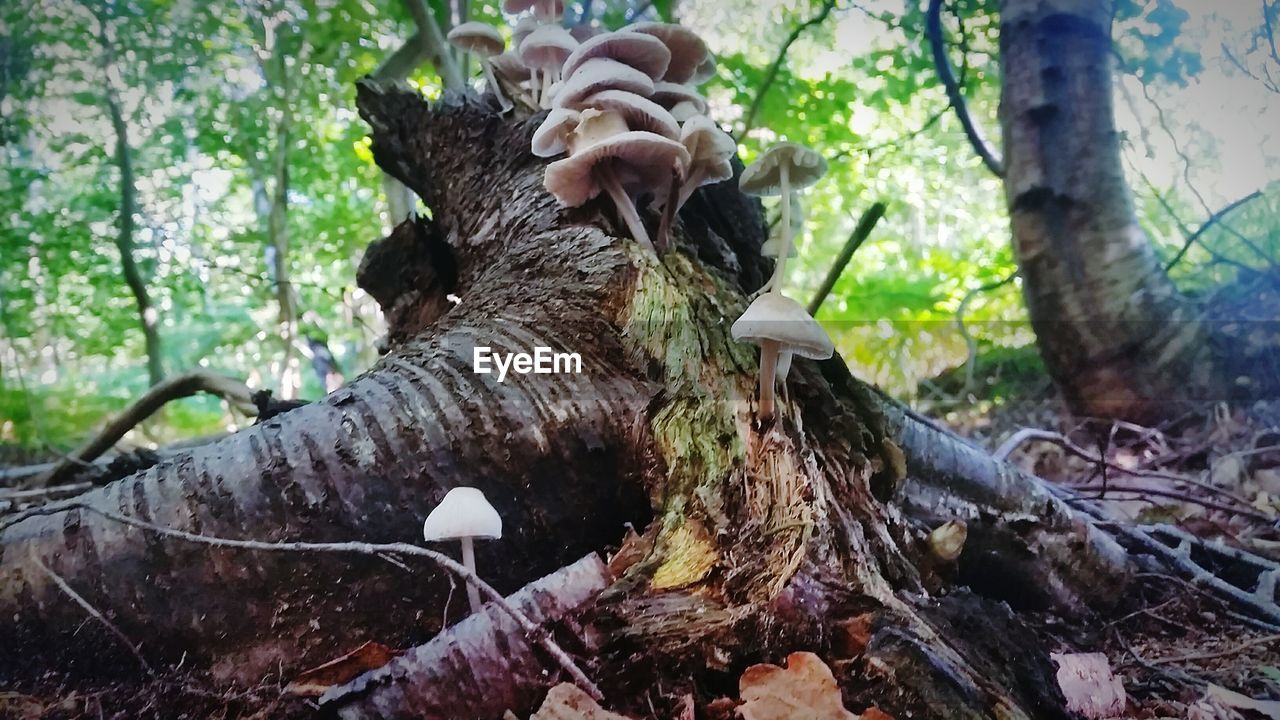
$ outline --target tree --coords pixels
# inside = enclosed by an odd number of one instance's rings
[[[1220,388],[1206,329],[1192,304],[1170,283],[1136,217],[1122,166],[1112,98],[1111,2],[1070,3],[1006,1],[1002,9],[1001,63],[1003,72],[1002,123],[1006,161],[1005,188],[1027,306],[1046,365],[1073,410],[1089,416],[1149,419],[1162,416],[1180,403],[1213,396]]]
[[[856,619],[871,628],[864,657],[884,675],[859,701],[931,718],[984,713],[995,704],[1042,716],[1055,692],[1046,660],[1000,658],[1006,650],[946,627],[946,618],[972,612],[991,628],[986,637],[1029,638],[1015,617],[964,593],[936,605],[920,600],[930,572],[896,503],[909,462],[921,513],[935,512],[937,493],[973,508],[972,541],[1012,551],[1034,545],[1042,562],[1004,567],[1019,602],[1078,610],[1121,582],[1127,563],[1114,544],[1027,478],[1008,474],[981,454],[920,422],[854,380],[840,361],[795,363],[791,404],[775,426],[754,423],[755,355],[729,337],[727,323],[766,276],[760,208],[728,183],[700,191],[677,224],[676,249],[657,257],[616,238],[613,221],[593,207],[587,215],[559,210],[540,187],[544,164],[527,151],[532,121],[500,117],[491,98],[451,95],[430,106],[415,94],[366,85],[360,101],[380,164],[426,200],[432,219],[404,223],[366,253],[359,281],[389,312],[393,350],[370,372],[322,400],[82,497],[81,503],[211,535],[291,539],[406,539],[446,489],[463,483],[481,487],[504,516],[509,539],[477,551],[486,579],[506,592],[619,536],[624,522],[647,527],[651,550],[623,577],[603,607],[612,657],[628,658],[627,671],[670,677],[729,666],[800,647],[832,647],[832,627]],[[304,561],[157,541],[85,509],[52,507],[0,529],[0,636],[7,646],[83,665],[110,662],[109,649],[89,660],[64,641],[78,611],[34,562],[51,567],[131,635],[147,628],[149,654],[211,665],[225,675],[254,679],[266,668],[299,669],[359,636],[411,643],[436,629],[449,592],[443,581],[398,581],[395,566],[317,557]],[[472,372],[471,349],[484,344],[509,352],[539,346],[582,354],[583,373],[497,378]],[[1031,528],[1025,524],[1029,507],[1054,509]]]

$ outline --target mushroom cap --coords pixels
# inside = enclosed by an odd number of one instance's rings
[[[731,334],[735,340],[752,342],[759,345],[762,340],[776,341],[786,350],[800,356],[818,360],[830,358],[834,352],[833,343],[827,334],[798,302],[779,293],[767,292],[758,297],[732,325]]]
[[[502,521],[496,510],[489,503],[480,489],[469,487],[455,487],[449,491],[439,505],[430,512],[422,527],[425,541],[435,541],[466,538],[482,538],[497,539],[502,537]]]
[[[652,100],[666,107],[671,108],[682,102],[688,102],[693,104],[699,114],[705,114],[708,109],[707,100],[692,88],[686,85],[665,81],[654,82],[654,89],[650,96]]]
[[[737,143],[709,118],[704,115],[695,115],[682,124],[680,134],[680,139],[695,162],[729,158],[737,152]]]
[[[781,253],[781,249],[782,239],[780,235],[772,235],[761,245],[760,254],[765,257],[770,257],[777,258]],[[798,251],[793,242],[788,257],[791,258],[798,257]]]
[[[505,40],[499,31],[492,26],[482,22],[473,21],[461,24],[453,28],[448,34],[447,39],[455,47],[485,57],[491,57],[502,53],[505,47]]]
[[[536,9],[542,0],[503,0],[503,11],[509,14],[517,14],[530,9]],[[564,12],[564,0],[556,0],[555,5],[555,10],[558,15]]]
[[[581,43],[591,38],[607,32],[605,29],[593,24],[579,23],[568,28],[571,35]]]
[[[567,148],[566,141],[567,137],[577,127],[581,117],[577,110],[565,108],[552,109],[544,121],[535,132],[532,139],[531,148],[534,155],[540,157],[552,157],[565,152]]]
[[[928,536],[928,542],[930,549],[937,558],[949,562],[958,559],[963,551],[967,536],[967,525],[961,520],[951,520],[935,528]]]
[[[648,75],[653,80],[661,78],[668,68],[671,58],[671,52],[662,41],[652,36],[639,33],[626,33],[612,32],[598,35],[582,42],[565,61],[562,71],[565,76],[569,76],[583,63],[594,58],[609,58],[630,66]]]
[[[600,162],[613,161],[623,187],[658,190],[670,184],[672,174],[689,160],[687,151],[676,141],[646,131],[629,131],[614,135],[593,144],[580,148],[570,157],[551,163],[546,170],[544,181],[546,187],[564,206],[579,207],[600,193],[601,187],[592,173]]]
[[[519,57],[527,67],[543,69],[559,68],[578,45],[577,41],[563,28],[557,25],[540,25],[521,41],[519,48]]]
[[[761,196],[781,195],[782,191],[781,184],[781,168],[785,163],[789,168],[789,189],[799,189],[812,185],[825,174],[827,167],[825,159],[815,151],[799,144],[787,142],[779,142],[771,147],[744,171],[740,179],[740,188],[744,193]]]
[[[672,116],[679,122],[683,123],[695,116],[702,114],[695,103],[690,101],[680,101],[671,106],[669,110]]]
[[[514,26],[512,32],[512,42],[513,48],[518,48],[525,38],[541,25],[536,18],[529,16],[524,16],[519,19]]]
[[[591,108],[618,113],[625,119],[630,129],[652,132],[674,140],[680,139],[681,129],[669,112],[657,104],[635,93],[614,89],[609,89],[595,93],[574,104],[579,107]]]
[[[572,75],[568,76],[554,100],[555,107],[573,107],[586,97],[608,89],[616,89],[631,92],[643,96],[649,96],[654,91],[654,83],[648,75],[628,65],[606,58],[595,58],[586,61],[578,67]]]
[[[709,54],[705,60],[696,68],[691,78],[689,79],[688,84],[696,86],[704,83],[716,76],[718,69],[717,61],[714,56]]]
[[[653,36],[663,42],[670,50],[671,60],[665,75],[662,79],[670,82],[683,83],[693,78],[698,68],[710,54],[705,42],[697,34],[685,27],[678,24],[657,22],[642,22],[626,26],[619,33],[639,33]]]
[[[531,71],[519,58],[517,50],[510,49],[490,59],[490,64],[495,74],[513,83],[519,83],[530,79]]]

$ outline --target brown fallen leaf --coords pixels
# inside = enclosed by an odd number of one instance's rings
[[[368,641],[351,652],[301,673],[285,688],[285,693],[305,697],[318,697],[331,687],[346,683],[366,672],[382,667],[398,656],[400,652],[373,641]]]
[[[745,703],[736,710],[744,720],[792,720],[799,717],[808,720],[858,720],[857,716],[844,708],[838,686],[830,669],[816,654],[805,652],[798,652],[788,655],[786,669],[770,664],[760,664],[749,667],[740,678],[740,694]]]
[[[581,689],[569,683],[561,683],[551,689],[540,707],[529,720],[632,720],[627,717],[606,711]]]
[[[1121,680],[1114,676],[1106,656],[1100,653],[1052,653],[1051,657],[1059,666],[1056,677],[1067,703],[1068,709],[1090,720],[1103,720],[1123,715],[1127,704],[1127,696]]]

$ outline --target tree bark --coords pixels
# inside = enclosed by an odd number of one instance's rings
[[[1006,170],[1005,185],[1016,254],[1031,320],[1045,364],[1073,411],[1090,416],[1150,420],[1176,410],[1183,404],[1212,397],[1219,388],[1206,330],[1193,307],[1168,280],[1137,220],[1123,172],[1112,98],[1111,0],[1004,0],[1001,11],[1002,123]]]
[[[660,257],[629,240],[602,202],[565,210],[542,187],[545,162],[530,155],[530,137],[542,118],[506,119],[482,99],[448,93],[433,107],[414,94],[363,84],[358,97],[379,164],[426,201],[432,218],[403,223],[371,248],[360,268],[360,284],[387,309],[392,349],[372,370],[319,402],[307,405],[79,499],[151,522],[204,534],[272,540],[403,540],[416,537],[422,519],[452,486],[481,487],[504,518],[505,538],[476,546],[479,571],[498,590],[508,591],[623,537],[625,522],[644,529],[647,548],[598,601],[589,618],[603,645],[591,668],[600,684],[620,692],[648,682],[711,683],[731,668],[805,648],[848,656],[847,695],[901,717],[1064,717],[1047,659],[1012,613],[981,597],[931,595],[938,573],[923,556],[917,528],[895,500],[916,456],[937,463],[927,450],[904,461],[882,401],[851,377],[842,361],[797,361],[774,424],[755,423],[756,352],[730,338],[729,327],[770,269],[758,253],[766,233],[759,203],[740,194],[734,181],[698,190],[673,226],[673,248]],[[219,550],[153,537],[86,512],[55,507],[0,530],[0,644],[14,648],[0,674],[21,672],[13,660],[37,656],[87,672],[108,670],[119,652],[111,638],[71,637],[81,617],[31,557],[49,566],[160,663],[182,657],[251,683],[268,670],[305,668],[369,638],[403,648],[438,631],[450,584],[436,572],[406,577],[392,565]],[[1046,540],[1057,537],[1080,558],[1097,558],[1092,527],[1042,497],[1011,531],[1026,564],[1036,555],[1063,558]],[[582,373],[496,376],[474,372],[473,353],[481,345],[512,353],[542,346],[582,356]],[[1124,559],[1117,562],[1064,562],[1054,570],[1074,576],[1073,593],[1045,592],[1077,606],[1123,586]],[[980,638],[959,630],[961,613],[981,615]],[[841,628],[851,621],[868,629],[853,649]]]

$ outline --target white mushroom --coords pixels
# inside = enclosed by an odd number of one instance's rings
[[[704,41],[694,32],[679,24],[656,22],[639,22],[625,27],[618,32],[638,33],[652,36],[663,42],[670,50],[671,60],[666,73],[662,79],[674,83],[685,83],[693,79],[710,55],[709,51]]]
[[[461,544],[463,565],[474,573],[476,572],[473,542],[474,538],[500,539],[502,534],[502,519],[478,488],[457,487],[450,490],[441,502],[427,517],[423,526],[424,539],[429,542],[452,540],[459,540]],[[478,589],[468,581],[467,590],[472,612],[478,612],[482,605]]]
[[[540,105],[547,108],[547,91],[551,83],[559,79],[561,67],[579,43],[565,29],[557,25],[542,25],[525,37],[518,48],[520,60],[535,72],[535,78],[540,80],[540,89],[536,92]]]
[[[790,201],[792,189],[801,189],[814,183],[826,173],[826,161],[815,151],[795,143],[783,142],[774,145],[743,172],[739,182],[740,189],[745,193],[760,196],[781,196],[781,224],[786,252],[780,252],[773,275],[764,287],[771,292],[780,292],[791,247],[793,246]]]
[[[481,22],[468,22],[457,26],[448,33],[448,41],[455,47],[478,56],[490,90],[498,99],[504,114],[515,107],[505,96],[494,74],[490,59],[503,53],[506,43],[496,28]]]
[[[564,108],[556,108],[551,110],[547,117],[535,132],[532,139],[531,148],[534,155],[540,157],[553,157],[567,151],[567,137],[576,130],[580,120],[580,113],[576,110]]]
[[[780,354],[786,352],[814,359],[827,359],[834,354],[834,346],[824,330],[799,303],[779,293],[771,292],[759,296],[732,325],[731,334],[735,340],[753,342],[761,347],[759,413],[761,421],[773,417],[775,400],[775,385]]]
[[[614,89],[630,92],[643,96],[648,96],[653,92],[654,83],[648,75],[626,64],[607,58],[594,58],[581,63],[571,75],[567,76],[562,87],[556,95],[555,107],[574,107],[587,97],[603,90]]]
[[[730,158],[737,152],[736,142],[709,118],[703,115],[694,115],[681,126],[681,142],[690,153],[691,161],[675,206],[677,212],[698,187],[728,180],[733,174]]]
[[[645,73],[652,79],[657,80],[666,73],[671,59],[671,54],[667,46],[655,37],[637,33],[619,33],[615,32],[597,35],[582,42],[573,52],[565,62],[563,68],[563,75],[568,78],[578,67],[589,60],[597,58],[608,58],[622,63]]]

